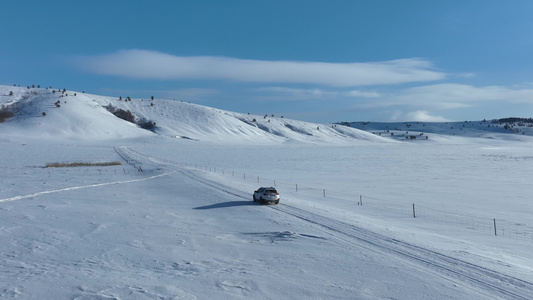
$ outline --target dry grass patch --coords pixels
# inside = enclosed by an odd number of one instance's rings
[[[79,162],[75,162],[73,163],[47,163],[45,167],[50,168],[71,167],[83,167],[102,166],[115,166],[123,164],[120,162],[111,162],[93,163]]]

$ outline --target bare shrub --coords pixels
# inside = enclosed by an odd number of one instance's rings
[[[10,111],[5,107],[4,106],[1,110],[0,108],[0,123],[4,122],[5,120],[10,118],[14,116],[14,113]]]
[[[107,106],[106,105],[106,109],[117,117],[121,119],[125,120],[132,123],[135,123],[135,117],[132,113],[131,111],[127,110],[128,111],[121,109],[117,108],[111,105]]]
[[[136,123],[140,126],[140,127],[144,129],[153,131],[155,129],[156,125],[156,123],[149,120],[143,119]]]
[[[104,107],[110,112],[119,118],[135,124],[144,129],[153,131],[156,127],[156,123],[147,119],[143,118],[136,121],[136,118],[130,110],[125,110],[118,108],[115,107],[111,105]]]

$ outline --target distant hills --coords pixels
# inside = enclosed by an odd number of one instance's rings
[[[516,135],[526,136],[530,137],[533,136],[533,119],[529,118],[503,118],[491,120],[454,122],[341,122],[340,124],[348,127],[363,130],[381,136],[391,138],[398,140],[429,139],[432,134],[457,136],[468,137],[491,138],[517,138]]]
[[[114,97],[95,95],[62,89],[34,87],[0,86],[0,138],[19,137],[52,139],[93,140],[128,139],[134,138],[160,137],[221,143],[275,144],[292,142],[331,145],[351,145],[371,142],[376,143],[387,143],[395,141],[449,141],[451,137],[463,137],[501,139],[519,139],[533,136],[533,119],[517,118],[507,118],[492,120],[453,122],[347,122],[320,124],[294,120],[271,114],[257,115],[232,112],[181,101],[161,99],[143,99],[127,97]]]

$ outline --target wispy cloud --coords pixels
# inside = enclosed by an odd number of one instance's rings
[[[470,106],[480,102],[493,101],[500,101],[516,103],[533,103],[533,89],[512,89],[500,86],[492,86],[476,87],[471,85],[447,83],[448,84],[441,84],[418,87],[406,89],[396,95],[392,96],[392,101],[396,104],[412,104],[441,109],[451,109]]]
[[[318,89],[318,88],[309,89],[282,87],[261,87],[254,90],[257,91],[267,93],[272,96],[276,95],[279,99],[288,100],[309,100],[313,99],[324,100],[335,100],[341,98],[377,98],[381,95],[374,91],[348,90],[350,91]]]
[[[343,92],[343,95],[350,97],[369,98],[376,98],[380,97],[380,94],[378,92],[372,91],[368,91],[350,90],[352,91]]]
[[[256,91],[268,95],[267,99],[275,100],[275,99],[288,101],[291,100],[330,100],[336,98],[339,92],[334,91],[329,91],[322,89],[315,88],[313,89],[289,88],[290,87],[261,87],[254,90]]]
[[[405,114],[405,116],[402,116],[402,119],[414,121],[427,122],[445,122],[452,121],[443,117],[431,115],[428,111],[422,110],[418,110],[416,111]]]
[[[454,114],[449,111],[475,111],[478,115],[483,112],[490,113],[485,107],[501,107],[503,110],[516,104],[525,104],[533,105],[533,90],[529,86],[512,88],[501,86],[476,86],[453,83],[446,83],[408,88],[378,93],[375,98],[359,98],[349,105],[348,111],[375,113],[379,111],[383,116],[388,115],[387,120],[392,121],[402,120],[415,121],[452,121],[446,117],[440,116]]]
[[[501,86],[486,86],[478,87],[469,85],[452,83],[441,84],[422,86],[397,90],[387,93],[380,93],[371,101],[359,101],[356,106],[362,109],[374,109],[378,108],[383,109],[389,107],[404,107],[424,111],[438,111],[465,108],[479,106],[488,102],[513,103],[520,103],[533,104],[533,89],[526,88],[524,89],[518,88],[514,89]]]
[[[427,111],[423,110],[418,110],[413,112],[405,113],[401,111],[394,111],[388,121],[408,121],[429,122],[446,122],[453,121],[443,117],[431,115],[431,113]]]
[[[179,80],[183,79],[206,80],[229,80],[243,82],[276,83],[290,83],[309,84],[344,87],[395,84],[441,80],[447,77],[445,73],[435,70],[431,62],[417,58],[403,59],[379,62],[355,63],[302,62],[296,61],[269,61],[207,56],[195,56],[191,57],[177,56],[154,51],[142,50],[122,50],[114,53],[97,56],[79,56],[73,59],[77,66],[91,73],[141,79]]]

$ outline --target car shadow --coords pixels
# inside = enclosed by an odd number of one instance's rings
[[[213,204],[211,205],[196,207],[194,209],[202,210],[209,209],[223,208],[239,206],[244,206],[257,205],[255,202],[251,201],[228,201],[230,202],[225,202]]]

